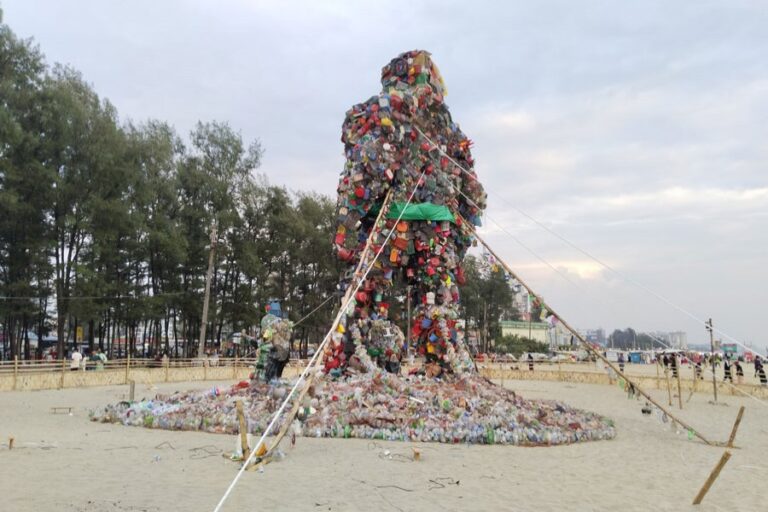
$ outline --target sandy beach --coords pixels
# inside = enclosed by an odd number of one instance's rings
[[[268,465],[263,472],[246,472],[223,510],[354,511],[358,510],[409,511],[511,510],[528,511],[577,510],[581,511],[636,510],[765,511],[764,489],[768,471],[768,405],[747,398],[721,397],[721,405],[711,405],[711,395],[695,394],[680,415],[712,440],[726,441],[740,404],[747,407],[732,457],[700,507],[690,503],[724,450],[689,440],[685,432],[677,432],[654,416],[641,415],[642,402],[629,398],[617,387],[557,382],[515,381],[504,384],[530,398],[555,399],[614,418],[618,432],[617,439],[559,447],[523,448],[516,447],[420,444],[421,461],[411,461],[411,443],[356,440],[299,438],[294,449],[284,442],[285,459]],[[127,386],[28,392],[0,393],[0,493],[3,511],[211,511],[235,475],[238,465],[221,456],[235,448],[234,436],[143,429],[88,421],[88,410],[125,398]],[[137,398],[176,391],[229,385],[233,382],[138,385]],[[72,415],[51,413],[53,406],[72,406]],[[9,452],[6,440],[15,437],[14,449]],[[665,392],[653,390],[654,396],[666,401]]]

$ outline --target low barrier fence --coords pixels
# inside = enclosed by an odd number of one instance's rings
[[[479,363],[478,368],[482,376],[494,380],[525,380],[556,381],[608,385],[619,385],[623,380],[616,374],[593,362],[564,362],[542,361],[534,362],[532,370],[526,360],[518,363]],[[670,396],[677,396],[678,382],[671,369],[664,370],[660,365],[648,364],[626,364],[624,373],[645,390],[655,389],[669,391]],[[718,394],[742,396],[751,395],[756,398],[768,399],[768,387],[760,385],[759,380],[751,373],[748,380],[746,374],[743,383],[738,383],[734,372],[733,382],[724,382],[721,374],[717,375],[716,382]],[[679,368],[680,376],[680,388],[685,401],[693,393],[713,393],[712,373],[706,369],[701,374],[703,378],[697,376],[693,368],[684,365]],[[754,372],[752,365],[745,367],[745,374],[749,371]]]
[[[161,360],[138,358],[112,360],[100,365],[88,360],[84,368],[71,369],[70,361],[25,361],[21,360],[0,362],[0,391],[57,389],[79,387],[127,384],[131,381],[148,384],[168,382],[247,379],[256,363],[256,358],[180,359],[174,358]],[[498,380],[537,380],[610,385],[618,385],[618,376],[593,362],[574,362],[534,361],[531,371],[529,361],[514,362],[487,362],[478,364],[479,372],[487,378]],[[677,380],[669,369],[666,373],[659,365],[627,364],[624,371],[644,389],[667,389],[668,381],[673,394],[677,394]],[[723,382],[720,374],[717,379],[718,393],[737,395],[742,394],[739,390],[760,398],[768,398],[768,388],[759,385],[751,365],[746,366],[744,383],[738,385],[735,374],[733,386]],[[692,392],[712,393],[711,373],[704,371],[704,379],[696,378],[692,367],[683,364],[680,368],[681,389],[687,397]],[[283,377],[297,376],[307,364],[307,360],[295,359],[288,362]],[[404,364],[404,372],[409,368]]]
[[[89,360],[84,366],[72,367],[70,361],[8,361],[0,362],[0,391],[21,390],[37,390],[127,384],[131,381],[150,384],[162,382],[172,382],[210,380],[235,380],[246,379],[253,370],[257,360],[252,358],[184,359],[167,359],[161,360],[136,358],[109,361],[99,364]],[[286,366],[283,375],[287,377],[297,375],[305,362],[301,360],[292,360]]]

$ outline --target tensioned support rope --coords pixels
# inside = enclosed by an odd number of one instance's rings
[[[538,226],[568,245],[586,256],[619,277],[649,294],[692,319],[703,324],[707,322],[698,316],[636,280],[624,274],[556,232],[534,217],[508,201],[494,192],[494,196],[513,209],[533,222]],[[477,180],[477,178],[433,141],[417,127],[415,127],[419,134],[434,146],[444,156],[455,165],[468,177],[473,180]],[[748,346],[726,332],[713,327],[713,331],[727,338],[750,352],[756,353],[755,349]],[[528,248],[513,236],[518,243],[531,252]],[[511,236],[511,234],[494,221],[504,231]]]
[[[517,280],[529,293],[538,299],[542,306],[555,315],[563,326],[575,337],[579,340],[582,346],[589,352],[600,359],[632,386],[650,402],[670,417],[708,445],[718,445],[710,441],[697,430],[678,418],[660,404],[628,377],[615,365],[595,349],[585,340],[581,334],[570,326],[567,321],[560,317],[550,305],[548,304],[525,283],[488,244],[484,241],[468,223],[463,222],[467,229],[471,230],[476,239],[489,251],[511,276]]]
[[[282,414],[290,400],[301,384],[309,384],[305,380],[309,372],[318,361],[333,333],[354,298],[355,293],[359,290],[371,270],[392,236],[396,230],[389,230],[388,234],[376,253],[370,263],[366,264],[366,259],[383,214],[388,207],[392,194],[392,188],[387,194],[383,205],[369,236],[357,267],[355,274],[357,282],[354,288],[350,285],[340,308],[328,332],[318,347],[315,353],[278,409],[262,435],[242,465],[235,477],[214,509],[214,512],[219,512],[244,472],[247,468]],[[418,177],[405,205],[411,203],[416,192],[423,183],[423,179],[426,172],[426,168]],[[405,210],[404,208],[396,221],[399,222]],[[286,419],[286,423],[290,423],[290,419]]]

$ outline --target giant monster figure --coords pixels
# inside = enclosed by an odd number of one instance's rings
[[[353,107],[347,112],[342,131],[346,160],[338,188],[338,225],[334,245],[339,258],[348,264],[350,269],[342,278],[341,289],[356,285],[354,271],[366,242],[373,231],[373,250],[377,252],[386,241],[381,255],[354,298],[354,306],[348,309],[325,355],[325,371],[339,373],[350,368],[361,371],[369,370],[375,361],[382,367],[399,358],[404,336],[388,317],[390,292],[395,279],[409,284],[416,304],[412,336],[434,375],[441,373],[459,373],[471,370],[472,364],[456,325],[459,298],[458,285],[463,283],[462,259],[473,240],[460,229],[464,220],[478,225],[486,196],[474,173],[470,141],[453,121],[444,100],[446,89],[438,69],[427,51],[417,51],[402,53],[382,69],[381,93]],[[375,226],[375,220],[390,190],[391,202],[383,226]]]

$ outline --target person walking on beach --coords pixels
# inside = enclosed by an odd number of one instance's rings
[[[729,358],[726,356],[724,359],[724,381],[728,381],[733,382],[731,370],[731,364]]]
[[[744,371],[739,360],[736,360],[733,365],[734,367],[737,379],[737,384],[743,384],[744,376]]]
[[[702,363],[701,359],[699,359],[695,362],[694,371],[694,378],[697,379],[703,380],[702,367]]]
[[[672,371],[672,377],[676,379],[678,375],[678,358],[677,354],[673,354],[670,358],[670,364]]]
[[[625,367],[625,361],[624,354],[622,353],[620,353],[618,357],[618,361],[619,367],[621,373],[624,373]]]

